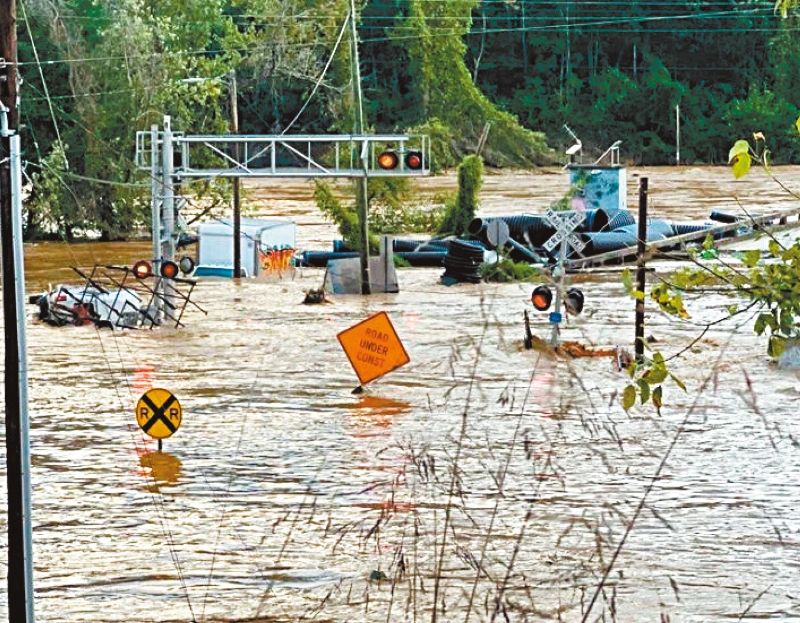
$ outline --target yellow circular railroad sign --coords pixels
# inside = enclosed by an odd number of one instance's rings
[[[177,431],[181,424],[182,412],[180,404],[176,397],[168,390],[157,388],[151,388],[142,395],[136,406],[136,419],[143,432],[156,439],[161,439],[169,437]]]

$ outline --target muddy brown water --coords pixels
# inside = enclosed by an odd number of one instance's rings
[[[321,284],[323,270],[310,268],[270,281],[200,280],[192,297],[204,310],[188,309],[184,328],[113,332],[87,327],[53,328],[30,320],[28,335],[34,529],[36,606],[38,621],[298,621],[430,621],[434,596],[441,609],[438,621],[490,621],[499,602],[498,621],[581,620],[601,576],[622,539],[626,539],[588,620],[655,621],[764,620],[800,621],[800,466],[799,379],[793,371],[776,369],[765,356],[765,341],[752,333],[752,318],[708,324],[724,316],[728,298],[711,295],[689,302],[690,321],[682,323],[648,310],[646,332],[665,356],[685,352],[670,364],[688,391],[667,382],[661,415],[645,405],[625,414],[618,398],[628,379],[608,358],[559,360],[522,348],[522,320],[531,284],[441,286],[439,268],[401,270],[399,294],[335,297],[329,305],[303,306],[304,292]],[[760,173],[735,182],[726,168],[629,169],[629,206],[635,208],[637,177],[648,176],[653,214],[677,220],[704,219],[711,210],[761,212],[799,204]],[[563,327],[562,338],[602,347],[633,344],[633,307],[615,270],[574,276],[586,293],[586,312]],[[387,310],[412,361],[354,396],[357,379],[335,336],[373,312]],[[149,253],[148,242],[110,245],[36,245],[25,249],[28,291],[69,280],[73,264],[128,263]],[[300,249],[327,249],[337,234],[313,206],[311,182],[247,184],[248,199],[262,215],[288,216],[297,222]],[[539,211],[566,191],[564,172],[487,174],[481,194],[482,215]],[[182,402],[183,424],[160,453],[135,425],[134,404],[149,387],[169,388]],[[455,189],[454,175],[420,181],[421,193]],[[800,189],[800,169],[783,167],[775,172],[791,188]],[[542,315],[533,315],[535,334],[547,338],[551,329]],[[7,617],[5,586],[0,589],[0,617]],[[5,514],[0,515],[0,547],[6,541]],[[659,264],[654,273],[666,275],[674,265]]]

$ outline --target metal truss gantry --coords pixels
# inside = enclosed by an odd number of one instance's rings
[[[136,163],[139,168],[150,170],[152,166],[153,142],[157,142],[162,149],[172,153],[172,175],[178,178],[247,177],[293,177],[308,178],[331,177],[355,178],[391,176],[396,177],[426,176],[430,174],[430,144],[426,135],[217,135],[188,135],[152,131],[136,133]],[[378,167],[377,156],[384,151],[394,151],[399,157],[396,169],[386,170]],[[413,152],[421,157],[421,167],[413,170],[405,163],[405,156]]]
[[[183,198],[175,195],[175,188],[180,179],[243,178],[348,178],[361,179],[364,185],[369,177],[420,177],[430,175],[430,138],[425,135],[390,134],[386,135],[187,135],[171,130],[169,116],[165,116],[163,130],[154,124],[149,131],[137,131],[135,163],[138,168],[150,171],[152,199],[153,262],[156,275],[162,260],[174,260],[179,232],[176,226],[177,217]],[[387,169],[378,165],[379,155],[389,150],[398,157],[388,159],[397,166]],[[234,245],[239,241],[238,211],[234,210]],[[362,279],[368,283],[368,256],[362,258]],[[366,216],[361,227],[366,240]],[[234,265],[238,255],[234,246]]]

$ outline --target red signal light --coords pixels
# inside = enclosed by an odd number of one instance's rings
[[[176,278],[179,273],[179,266],[176,262],[169,260],[162,260],[160,268],[160,273],[163,278],[172,279]]]
[[[138,279],[144,279],[152,275],[152,268],[149,262],[145,260],[141,260],[134,263],[132,269],[133,275]]]
[[[399,163],[399,159],[397,154],[393,151],[384,151],[379,154],[377,158],[377,163],[380,169],[387,170],[391,170],[396,168]]]
[[[546,286],[542,285],[535,288],[531,296],[531,301],[535,308],[540,311],[545,311],[550,307],[552,300],[552,291]]]
[[[408,151],[405,157],[405,163],[409,170],[421,170],[423,166],[423,162],[422,153],[418,151]]]

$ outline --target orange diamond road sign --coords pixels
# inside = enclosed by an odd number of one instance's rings
[[[170,436],[177,431],[180,426],[182,417],[182,409],[176,397],[168,390],[157,388],[151,388],[142,395],[136,404],[136,416],[137,422],[142,430],[151,437],[159,440]]]
[[[355,371],[361,384],[365,384],[409,362],[410,358],[396,333],[387,313],[383,311],[372,315],[353,326],[337,334],[337,338]]]

